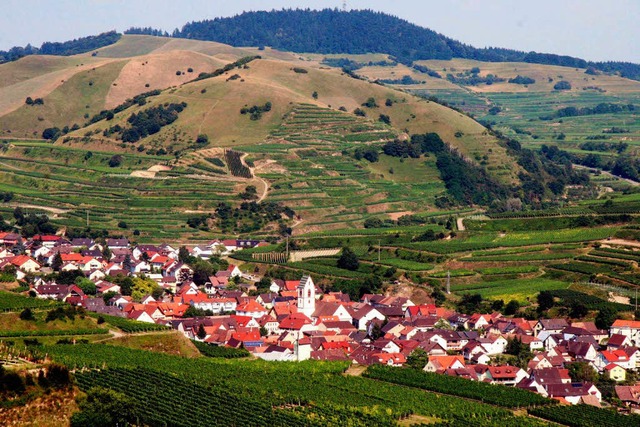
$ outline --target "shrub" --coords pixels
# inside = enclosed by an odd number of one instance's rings
[[[570,90],[572,87],[570,83],[566,81],[559,81],[553,86],[554,90]]]
[[[114,167],[118,167],[122,164],[123,158],[121,155],[113,155],[109,160],[108,165],[113,168]]]

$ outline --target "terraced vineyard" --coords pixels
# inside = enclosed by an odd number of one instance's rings
[[[73,367],[100,367],[100,370],[89,370],[77,374],[78,384],[83,391],[95,386],[107,386],[145,403],[134,409],[145,422],[153,423],[156,419],[166,420],[168,426],[183,426],[186,419],[194,422],[189,425],[229,425],[231,419],[245,425],[308,425],[313,426],[336,425],[396,425],[399,420],[422,422],[427,419],[435,419],[457,425],[512,426],[539,426],[545,424],[536,419],[523,416],[516,416],[509,410],[473,400],[426,392],[414,387],[407,387],[361,377],[341,375],[347,366],[343,363],[304,362],[293,364],[281,364],[258,361],[224,360],[208,358],[190,359],[106,345],[89,345],[63,346],[59,345],[41,348],[55,360]],[[546,399],[523,391],[527,398],[538,398],[532,403],[546,403]],[[513,389],[504,388],[507,393],[512,393]],[[190,415],[175,416],[186,412]],[[493,390],[500,387],[488,386]]]
[[[121,229],[122,233],[129,234],[136,230],[140,232],[139,240],[152,239],[156,241],[188,234],[190,239],[197,239],[199,234],[185,225],[191,210],[212,210],[221,201],[235,200],[235,182],[202,178],[202,175],[217,175],[194,169],[186,168],[147,173],[152,166],[168,164],[172,157],[132,152],[121,153],[100,151],[90,148],[86,150],[37,142],[14,142],[3,145],[6,149],[0,157],[3,170],[0,180],[0,191],[13,191],[14,197],[11,206],[0,205],[0,212],[10,218],[14,205],[23,205],[28,213],[46,213],[55,222],[68,227],[86,228],[88,219],[90,228],[118,230],[118,223],[124,222],[128,229]],[[114,156],[121,156],[121,166],[109,167],[108,162]]]
[[[397,136],[397,132],[383,123],[364,119],[351,114],[310,105],[302,104],[294,107],[278,130],[274,131],[265,143],[251,146],[239,146],[239,150],[247,152],[256,166],[256,173],[271,182],[270,200],[296,205],[296,211],[305,220],[299,229],[309,232],[349,227],[360,227],[364,219],[374,216],[388,218],[388,214],[424,208],[433,202],[435,195],[444,191],[434,159],[399,159],[381,155],[378,162],[370,163],[366,160],[357,161],[351,156],[356,145],[381,144]],[[420,174],[423,178],[416,182],[416,174]]]

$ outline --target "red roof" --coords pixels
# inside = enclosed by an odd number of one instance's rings
[[[250,301],[244,304],[237,306],[236,311],[237,312],[265,312],[267,311],[262,305],[253,300]]]
[[[626,327],[636,329],[640,329],[640,321],[623,320],[619,319],[617,321],[616,319],[612,325],[612,327]]]
[[[20,267],[29,261],[37,262],[30,257],[26,255],[19,255],[11,258],[10,261],[14,266]]]

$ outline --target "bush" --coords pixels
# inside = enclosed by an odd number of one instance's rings
[[[572,87],[570,83],[566,81],[559,81],[553,86],[554,90],[570,90]]]
[[[197,144],[201,144],[203,145],[208,143],[209,141],[208,136],[205,134],[201,134],[197,136],[196,142]]]
[[[123,158],[121,155],[114,155],[109,159],[108,166],[114,168],[114,167],[118,167],[122,164]]]
[[[20,314],[20,316],[19,316],[21,320],[30,321],[34,321],[35,319],[35,317],[31,309],[29,308],[25,308]]]

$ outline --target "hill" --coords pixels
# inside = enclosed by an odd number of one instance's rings
[[[118,42],[92,52],[66,58],[31,56],[0,66],[0,81],[6,81],[6,113],[0,117],[0,135],[14,141],[3,146],[3,163],[7,169],[0,182],[1,189],[15,193],[14,203],[57,209],[55,221],[74,232],[86,222],[86,209],[91,210],[92,223],[143,239],[164,237],[206,239],[210,231],[234,233],[272,233],[290,224],[300,232],[361,226],[369,218],[396,219],[407,214],[428,214],[457,206],[503,204],[512,197],[534,207],[551,200],[569,184],[584,184],[585,180],[559,159],[527,151],[491,132],[463,112],[410,93],[406,86],[380,83],[327,63],[327,57],[302,56],[270,49],[237,48],[214,42],[126,34]],[[240,208],[247,187],[255,186],[255,199],[297,208],[297,221],[290,216],[267,220],[269,213],[243,212],[234,223],[220,219],[220,203]],[[354,56],[350,60],[372,63],[356,71],[392,68],[393,60],[383,54]],[[27,141],[43,135],[55,144]],[[17,90],[24,87],[41,88],[34,93]],[[239,154],[227,155],[228,148],[239,150]],[[38,63],[50,64],[38,72]],[[109,209],[102,208],[109,199]]]
[[[282,50],[297,52],[362,54],[367,53],[386,53],[392,55],[397,61],[409,65],[416,60],[462,58],[493,62],[522,62],[584,68],[591,66],[606,72],[616,72],[631,79],[640,79],[640,65],[621,62],[590,62],[577,58],[566,56],[533,52],[525,52],[500,48],[489,48],[479,49],[459,42],[428,29],[384,13],[367,10],[354,10],[343,12],[336,9],[312,10],[289,10],[247,12],[228,18],[220,18],[189,23],[173,33],[174,37],[216,41],[236,46],[269,46]],[[131,29],[135,33],[154,32],[149,29]]]

